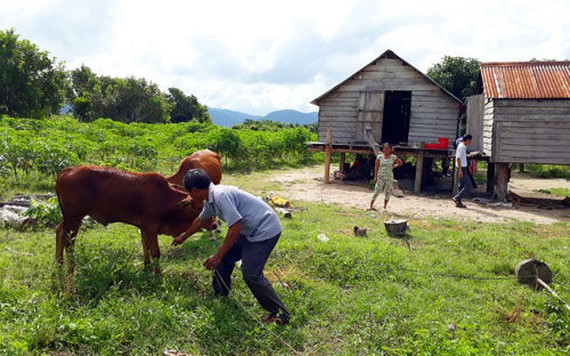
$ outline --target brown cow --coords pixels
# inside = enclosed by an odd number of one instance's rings
[[[219,154],[210,150],[206,149],[204,150],[197,151],[183,159],[181,162],[177,172],[171,176],[167,177],[167,180],[171,183],[183,186],[183,178],[189,169],[202,168],[210,177],[211,181],[215,184],[219,184],[222,177],[221,162]]]
[[[160,255],[157,234],[166,234],[174,237],[187,230],[201,211],[185,191],[171,184],[162,176],[156,173],[140,173],[128,172],[106,167],[90,166],[78,166],[64,169],[57,177],[56,190],[64,220],[56,227],[56,262],[62,265],[64,248],[68,257],[68,273],[73,274],[74,265],[71,258],[77,234],[83,218],[88,215],[98,222],[104,225],[114,222],[121,222],[137,226],[141,232],[145,264],[151,263],[151,259],[156,259],[155,273],[160,275],[159,259]]]

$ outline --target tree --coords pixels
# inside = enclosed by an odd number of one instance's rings
[[[138,79],[133,77],[123,79],[117,79],[114,95],[115,102],[113,104],[116,111],[116,118],[120,121],[128,123],[133,122],[144,122],[148,123],[159,122],[166,122],[170,121],[170,113],[175,104],[170,102],[167,96],[161,92],[156,84],[148,82],[143,78]]]
[[[99,77],[86,66],[71,71],[72,89],[72,105],[74,114],[81,120],[89,122],[102,117],[128,123],[133,122],[144,122],[148,123],[159,122],[168,122],[170,118],[170,113],[175,105],[166,94],[162,93],[156,84],[149,82],[143,78],[114,78],[106,76]]]
[[[193,95],[188,96],[184,94],[182,90],[173,87],[168,89],[170,94],[169,97],[175,104],[175,105],[170,115],[171,121],[175,123],[179,122],[196,121],[202,123],[211,123],[211,118],[207,111],[207,107],[199,103],[196,97]]]
[[[208,148],[220,154],[225,158],[225,162],[227,166],[228,161],[227,159],[229,158],[236,164],[243,152],[243,144],[241,139],[237,133],[233,129],[221,128],[219,130],[213,131],[208,134]]]
[[[57,113],[64,103],[67,86],[67,75],[62,63],[56,63],[54,58],[50,58],[48,52],[40,51],[37,46],[26,40],[18,40],[19,36],[12,29],[5,32],[0,30],[0,113],[15,117],[42,117]]]
[[[442,62],[435,65],[428,70],[427,75],[429,77],[458,98],[462,100],[469,96],[482,93],[482,83],[480,71],[480,63],[477,59],[460,57],[445,56]]]

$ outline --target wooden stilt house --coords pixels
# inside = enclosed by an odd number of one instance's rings
[[[489,156],[490,169],[496,171],[496,180],[494,195],[501,200],[506,200],[509,163],[529,163],[570,165],[570,61],[535,61],[531,62],[481,63],[481,72],[484,90],[483,94],[467,98],[467,119],[468,127],[475,139],[475,148]]]
[[[309,143],[309,149],[327,151],[327,158],[334,152],[341,152],[341,165],[345,153],[374,153],[368,143],[366,128],[377,142],[391,142],[398,154],[411,154],[418,158],[416,169],[416,192],[420,189],[423,158],[429,156],[446,156],[457,134],[458,122],[461,115],[462,102],[424,74],[389,49],[377,58],[340,83],[311,102],[319,107],[318,132],[319,142]],[[447,140],[448,145],[439,150],[424,150],[423,142],[437,142],[438,138]],[[328,181],[328,159],[325,168],[325,181]]]

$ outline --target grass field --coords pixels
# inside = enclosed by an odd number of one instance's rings
[[[570,316],[562,304],[545,291],[537,292],[515,281],[514,268],[518,262],[531,257],[546,261],[554,275],[553,287],[563,300],[570,301],[569,224],[536,225],[524,222],[505,224],[460,223],[452,220],[408,220],[412,228],[407,240],[387,237],[382,222],[385,217],[337,205],[294,202],[301,209],[294,211],[292,219],[283,219],[284,233],[266,268],[266,274],[293,315],[288,326],[262,325],[258,322],[263,313],[236,270],[233,280],[234,289],[228,298],[215,298],[210,290],[211,275],[201,263],[222,241],[212,241],[204,234],[197,234],[180,247],[170,247],[170,237],[160,237],[163,277],[156,277],[143,268],[141,244],[137,229],[121,224],[85,230],[78,237],[76,253],[75,294],[63,295],[58,270],[53,266],[54,234],[49,230],[21,232],[10,228],[0,228],[0,353],[12,355],[68,355],[160,355],[171,349],[194,355],[292,355],[436,354],[477,355],[563,355],[569,353]],[[262,196],[272,188],[256,175],[225,176],[225,183],[237,185]],[[368,237],[356,237],[351,233],[354,225],[368,227]],[[328,243],[317,240],[319,233],[329,237]]]

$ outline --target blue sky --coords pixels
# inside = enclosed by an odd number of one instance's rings
[[[197,97],[199,101],[211,107],[223,108],[261,115],[280,109],[294,109],[306,112],[318,110],[311,101],[389,49],[425,73],[446,55],[476,58],[482,61],[524,61],[532,59],[570,59],[570,0],[483,0],[474,1],[420,0],[409,1],[361,0],[290,0],[284,1],[232,0],[153,0],[1,0],[0,5],[0,30],[14,28],[22,39],[28,39],[73,69],[84,63],[100,75],[143,77],[159,85],[164,91],[173,86]]]

